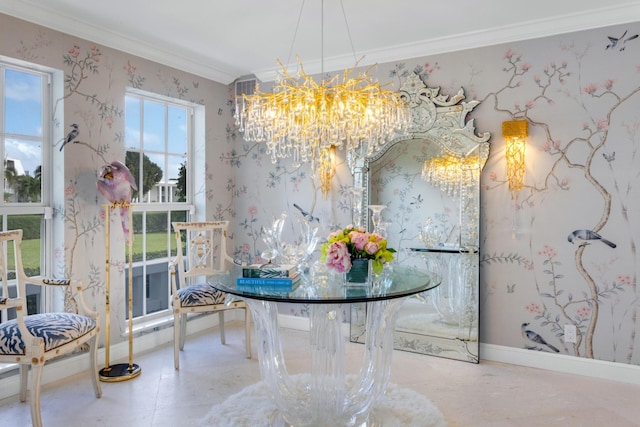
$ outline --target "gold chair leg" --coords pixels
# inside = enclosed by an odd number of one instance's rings
[[[218,312],[219,320],[220,338],[222,345],[226,344],[225,330],[224,317],[224,311],[220,311]]]
[[[27,386],[29,367],[31,365],[21,364],[19,365],[20,383],[20,401],[25,402],[27,398]]]
[[[33,427],[42,427],[42,421],[40,407],[40,390],[43,367],[43,364],[39,364],[37,365],[32,365],[31,373],[30,392],[30,405],[31,415]]]
[[[175,313],[174,318],[174,367],[177,371],[179,368],[179,361],[180,341],[181,321],[180,323],[181,316]]]
[[[250,311],[248,307],[244,307],[245,313],[245,338],[247,358],[251,358],[252,357],[251,350],[251,339],[250,335],[251,323],[251,318]]]
[[[187,314],[183,312],[180,316],[179,327],[180,327],[179,344],[179,349],[183,351],[185,343],[187,328]]]
[[[96,335],[89,341],[90,349],[90,373],[93,386],[96,397],[99,398],[102,396],[101,384],[99,380],[98,369],[98,335]]]

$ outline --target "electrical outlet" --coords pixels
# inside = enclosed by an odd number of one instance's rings
[[[564,324],[564,342],[567,343],[576,343],[577,339],[577,333],[576,328],[574,325],[570,324],[566,324],[565,326]]]

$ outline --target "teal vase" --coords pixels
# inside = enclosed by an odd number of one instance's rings
[[[368,259],[353,259],[351,269],[347,273],[347,283],[353,283],[364,284],[368,282],[370,263]]]

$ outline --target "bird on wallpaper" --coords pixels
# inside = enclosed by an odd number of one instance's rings
[[[568,241],[574,244],[578,244],[580,246],[588,245],[593,240],[598,240],[612,248],[616,248],[616,244],[604,238],[600,235],[594,231],[582,229],[573,231],[568,237]]]
[[[626,47],[626,43],[639,37],[639,35],[637,34],[630,36],[625,39],[625,37],[628,31],[625,31],[621,36],[617,38],[615,37],[607,36],[609,43],[606,47],[606,49],[613,49],[617,47],[619,43],[622,45],[619,49],[620,51],[624,51]]]
[[[300,211],[300,212],[307,221],[310,222],[314,221],[314,220],[319,222],[319,218],[317,217],[315,217],[308,212],[303,209],[298,205],[294,203],[293,206]]]
[[[119,161],[114,161],[109,164],[103,166],[100,173],[96,186],[99,193],[115,206],[120,204],[120,212],[122,228],[125,236],[125,240],[129,243],[129,218],[128,211],[131,198],[131,188],[137,190],[135,179],[126,165]]]
[[[528,329],[529,323],[522,323],[521,328],[522,336],[527,340],[539,345],[545,346],[555,352],[560,353],[558,349],[552,345],[547,343],[540,335]]]
[[[60,148],[60,151],[62,151],[65,145],[72,141],[77,142],[79,141],[75,141],[75,140],[79,134],[78,124],[73,123],[71,126],[71,130],[69,131],[62,144]]]

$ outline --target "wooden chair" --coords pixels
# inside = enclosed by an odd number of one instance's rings
[[[31,369],[31,380],[29,385],[31,418],[34,427],[42,426],[40,407],[40,390],[43,367],[48,360],[77,350],[81,345],[88,343],[90,352],[89,371],[96,397],[101,397],[102,391],[98,378],[97,355],[98,337],[100,326],[98,314],[87,307],[83,299],[81,282],[76,281],[48,279],[43,277],[27,277],[23,269],[21,253],[22,230],[0,232],[0,278],[2,282],[0,298],[0,310],[6,313],[6,318],[14,318],[0,323],[0,363],[18,363],[20,372],[20,399],[23,403],[27,397],[27,384],[29,365]],[[67,287],[70,294],[70,301],[74,302],[84,315],[67,312],[34,314],[28,315],[26,301],[26,284],[48,286]],[[16,292],[10,292],[9,287],[15,283]]]
[[[227,271],[233,264],[233,260],[228,254],[226,248],[226,241],[228,221],[214,221],[210,222],[172,222],[177,246],[177,255],[170,265],[170,270],[172,286],[172,304],[174,316],[174,363],[175,369],[179,369],[179,351],[183,350],[186,333],[186,318],[188,313],[218,312],[221,343],[225,345],[224,316],[224,311],[230,309],[241,308],[245,309],[245,342],[247,358],[251,358],[250,325],[250,312],[244,301],[236,300],[226,305],[225,301],[227,294],[216,289],[207,282],[207,276]]]

